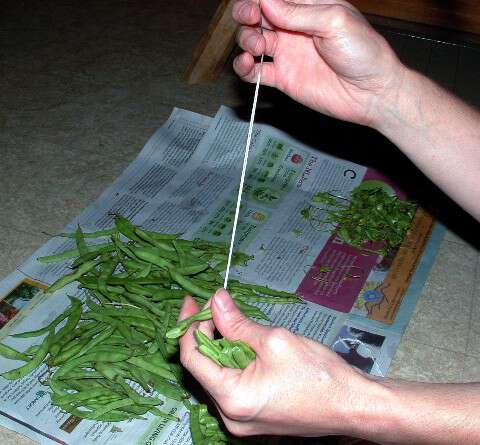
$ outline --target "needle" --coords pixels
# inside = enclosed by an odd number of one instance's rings
[[[239,187],[238,193],[235,213],[231,238],[227,263],[223,288],[227,289],[232,257],[237,226],[240,211],[241,201],[247,165],[250,148],[253,129],[255,115],[261,79],[261,75],[263,64],[264,54],[262,54],[260,62],[253,102],[250,119],[245,150],[244,154],[243,163]]]

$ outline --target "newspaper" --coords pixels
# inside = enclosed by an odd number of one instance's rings
[[[340,195],[347,195],[364,180],[381,180],[402,197],[402,191],[377,172],[354,163],[325,154],[268,125],[255,125],[235,247],[255,257],[247,266],[234,268],[231,275],[243,281],[296,292],[305,300],[306,304],[288,305],[259,304],[274,325],[282,326],[323,343],[330,347],[352,364],[373,375],[385,375],[409,318],[434,255],[439,236],[429,215],[420,210],[405,243],[416,248],[400,249],[390,256],[366,255],[344,244],[327,230],[320,230],[302,217],[301,210],[308,206],[316,192],[333,190]],[[74,231],[78,223],[87,232],[113,226],[113,214],[119,213],[146,229],[177,233],[188,239],[198,238],[217,241],[228,241],[231,234],[235,201],[248,123],[238,120],[232,110],[221,107],[214,119],[176,108],[168,120],[152,137],[129,167],[88,207],[66,227],[64,231]],[[121,444],[144,445],[191,444],[187,413],[181,404],[167,399],[164,408],[182,419],[178,424],[151,416],[145,421],[127,421],[114,424],[77,419],[49,404],[48,391],[40,383],[47,367],[41,367],[21,380],[11,382],[0,378],[0,424],[24,434],[42,444]],[[73,284],[51,295],[45,295],[43,289],[68,271],[69,262],[42,264],[35,260],[40,256],[54,254],[74,247],[74,240],[54,236],[14,272],[0,282],[0,341],[21,350],[30,346],[28,339],[13,339],[10,334],[44,326],[66,308],[69,294],[84,299],[84,293]],[[0,360],[0,373],[17,364],[9,360]]]

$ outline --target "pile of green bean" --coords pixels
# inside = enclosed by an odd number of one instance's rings
[[[0,355],[10,359],[26,361],[23,366],[0,375],[11,380],[22,378],[44,363],[48,365],[49,375],[45,382],[50,387],[52,403],[80,418],[111,422],[139,418],[148,413],[176,420],[174,416],[159,409],[164,400],[157,395],[184,402],[191,414],[192,436],[194,444],[219,444],[228,441],[205,408],[190,404],[188,393],[181,384],[182,369],[178,362],[178,339],[194,321],[209,320],[212,316],[210,309],[205,309],[180,322],[176,323],[184,296],[192,295],[201,307],[223,283],[222,274],[227,266],[228,244],[196,240],[190,241],[182,239],[176,234],[166,234],[143,230],[117,215],[114,228],[85,234],[79,227],[75,233],[60,234],[75,239],[77,248],[37,259],[44,264],[72,259],[72,272],[58,279],[46,292],[52,293],[75,281],[87,294],[85,302],[71,296],[71,306],[43,329],[13,335],[20,338],[44,336],[42,342],[21,352],[0,343]],[[240,309],[246,316],[267,319],[262,310],[248,303],[257,302],[280,303],[301,303],[295,294],[231,280],[229,290]],[[226,339],[211,340],[197,330],[195,334],[200,352],[222,366],[245,368],[255,357],[255,352],[245,343]],[[237,252],[232,260],[235,265],[246,264],[250,257]],[[108,243],[87,244],[86,239],[109,237]]]
[[[158,349],[159,340],[155,336],[155,329],[163,325],[159,320],[144,311],[127,306],[104,307],[87,298],[85,311],[80,300],[70,297],[72,305],[45,328],[13,335],[18,338],[29,338],[47,334],[39,346],[27,349],[23,354],[2,344],[0,354],[7,356],[4,352],[8,350],[8,358],[25,360],[26,364],[16,369],[3,373],[2,377],[11,380],[19,379],[45,362],[50,370],[44,383],[51,388],[51,403],[80,418],[114,422],[140,417],[147,412],[173,420],[179,419],[157,408],[165,402],[154,394],[159,393],[166,397],[182,401],[190,396],[180,384],[182,370],[180,366],[165,359]],[[66,319],[64,326],[56,331],[57,326]]]

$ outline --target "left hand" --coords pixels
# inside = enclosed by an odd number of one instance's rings
[[[214,400],[227,428],[234,434],[239,436],[264,434],[314,436],[333,434],[356,434],[358,413],[364,419],[369,407],[375,406],[374,399],[378,399],[378,389],[376,384],[350,366],[334,352],[319,343],[277,327],[273,328],[258,324],[244,316],[226,291],[221,289],[212,298],[211,305],[213,320],[192,325],[180,341],[181,362],[202,385]],[[193,331],[198,328],[212,339],[215,328],[225,337],[232,340],[239,339],[249,344],[256,352],[256,359],[244,370],[220,367],[197,351]],[[184,319],[199,310],[193,298],[187,297],[179,318]]]

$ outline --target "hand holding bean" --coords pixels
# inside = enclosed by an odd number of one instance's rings
[[[242,315],[226,291],[218,290],[211,302],[213,320],[194,323],[180,340],[181,360],[183,364],[215,400],[227,428],[235,435],[274,434],[310,436],[338,433],[352,433],[353,429],[351,414],[360,409],[367,393],[367,387],[375,384],[352,368],[332,351],[320,344],[303,337],[297,336],[282,328],[272,328],[260,325]],[[249,344],[256,353],[256,359],[244,369],[232,369],[221,367],[198,351],[194,331],[198,329],[211,339],[215,328],[228,340],[241,340]],[[179,318],[184,319],[199,311],[194,300],[187,296]],[[374,395],[375,391],[371,390],[369,394]]]
[[[373,126],[378,118],[377,103],[398,84],[404,68],[383,37],[376,32],[353,6],[344,0],[261,0],[259,7],[257,0],[239,0],[233,6],[233,17],[241,26],[238,35],[238,44],[245,52],[234,60],[234,69],[241,78],[250,82],[255,82],[260,65],[253,58],[262,54],[272,57],[272,61],[264,62],[262,69],[262,83],[276,88],[303,104],[322,113],[345,120]],[[260,25],[263,29],[262,33],[257,29]]]

